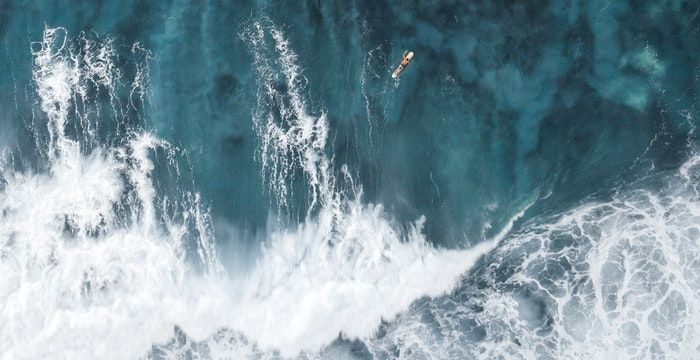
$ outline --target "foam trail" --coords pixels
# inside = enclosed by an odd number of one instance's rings
[[[49,135],[48,154],[52,163],[67,153],[73,153],[78,144],[65,136],[65,128],[73,97],[80,83],[80,72],[68,54],[66,49],[67,43],[65,28],[46,29],[42,42],[33,44],[34,68],[33,77],[37,87],[37,91],[40,101],[41,108],[48,118],[48,131]]]
[[[289,188],[293,180],[294,172],[298,169],[302,170],[309,188],[309,215],[319,207],[329,209],[338,207],[338,195],[335,191],[335,179],[332,173],[331,163],[325,154],[328,131],[328,126],[325,114],[318,116],[312,116],[307,109],[301,94],[305,81],[300,68],[296,63],[297,55],[292,51],[282,33],[273,26],[267,29],[257,21],[247,32],[244,37],[251,45],[258,84],[258,107],[254,120],[261,144],[259,154],[263,167],[263,174],[267,180],[281,210],[289,210]],[[277,67],[281,71],[286,91],[279,89]],[[274,55],[268,54],[269,36],[276,52]]]

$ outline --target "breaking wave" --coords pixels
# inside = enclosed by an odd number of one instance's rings
[[[0,353],[9,358],[41,358],[56,356],[71,358],[177,358],[188,352],[212,357],[279,356],[311,356],[338,338],[371,339],[380,325],[406,310],[416,298],[441,295],[455,287],[459,277],[498,242],[497,238],[467,250],[447,250],[432,248],[421,233],[422,219],[404,229],[395,225],[380,205],[362,204],[360,187],[353,184],[351,175],[341,167],[343,186],[339,185],[326,142],[328,131],[323,114],[316,116],[304,98],[301,71],[295,55],[281,31],[271,25],[254,24],[250,29],[251,48],[256,58],[259,106],[253,120],[261,141],[260,153],[265,176],[283,212],[293,174],[300,172],[306,181],[309,207],[305,220],[300,225],[270,232],[252,269],[238,278],[229,277],[219,257],[208,210],[179,169],[187,167],[184,152],[143,127],[150,55],[137,43],[131,48],[136,61],[124,62],[117,58],[114,40],[84,33],[73,39],[62,28],[46,29],[42,41],[32,45],[34,82],[39,110],[32,123],[39,166],[33,168],[12,150],[5,151],[0,172]],[[276,86],[275,67],[280,67],[285,91]],[[264,52],[260,44],[274,43],[273,52]],[[200,348],[192,343],[202,339]]]
[[[662,175],[648,181],[647,186],[621,192],[610,201],[585,203],[561,215],[532,221],[519,232],[510,236],[461,282],[458,290],[446,297],[419,302],[407,313],[385,328],[380,337],[369,347],[382,358],[400,354],[409,358],[596,358],[692,358],[700,349],[697,333],[700,328],[700,227],[700,155],[691,157],[676,173]]]

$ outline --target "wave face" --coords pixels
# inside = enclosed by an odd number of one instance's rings
[[[586,2],[517,5],[497,2],[421,4],[408,8],[403,2],[291,3],[106,3],[65,9],[10,3],[0,13],[0,32],[4,40],[0,63],[10,70],[0,74],[0,273],[0,357],[10,359],[66,358],[231,359],[693,358],[700,354],[700,161],[696,141],[698,75],[697,6],[691,3]],[[418,56],[397,82],[387,75],[406,46]]]

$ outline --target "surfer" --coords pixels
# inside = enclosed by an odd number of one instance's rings
[[[404,52],[403,57],[400,63],[393,72],[392,74],[392,78],[397,78],[406,66],[409,64],[413,57],[414,53],[408,50]]]

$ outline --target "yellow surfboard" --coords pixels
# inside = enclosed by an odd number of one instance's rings
[[[402,59],[400,63],[395,69],[392,74],[392,78],[397,78],[400,74],[408,65],[412,59],[414,55],[415,54],[411,51],[405,51]]]

